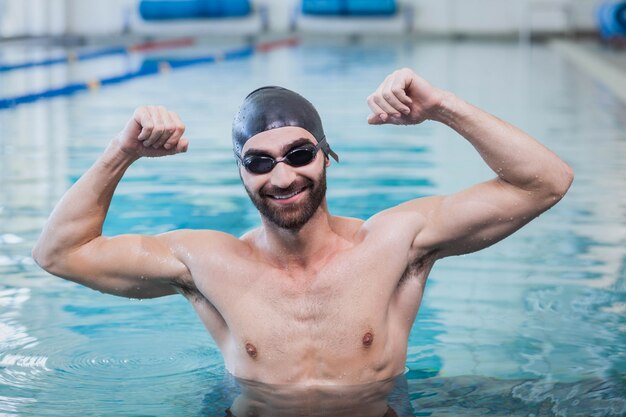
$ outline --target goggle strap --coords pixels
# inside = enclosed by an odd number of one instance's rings
[[[325,155],[330,156],[338,163],[339,163],[339,156],[331,149],[329,145],[326,141],[326,137],[324,136],[318,143],[318,144],[321,148],[325,154]]]
[[[329,146],[328,148],[328,153],[338,164],[339,162],[339,157]]]

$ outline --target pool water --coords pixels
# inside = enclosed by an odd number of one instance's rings
[[[451,193],[494,176],[471,147],[447,127],[431,123],[410,127],[368,126],[366,98],[390,71],[408,65],[433,83],[528,131],[566,160],[576,172],[575,182],[564,200],[513,236],[479,253],[441,260],[432,271],[409,343],[406,374],[401,377],[402,416],[626,416],[626,108],[601,86],[583,75],[545,45],[526,46],[504,42],[394,41],[382,40],[357,43],[306,41],[296,47],[279,49],[242,59],[192,67],[68,97],[33,103],[0,112],[0,416],[222,416],[239,394],[237,386],[226,373],[218,350],[184,298],[176,296],[140,301],[107,296],[42,272],[33,262],[29,253],[47,216],[64,191],[88,168],[139,104],[163,104],[182,115],[191,144],[187,154],[156,160],[140,160],[130,169],[115,195],[104,233],[159,233],[177,228],[216,229],[239,235],[260,223],[258,215],[241,186],[231,151],[229,122],[246,93],[262,85],[275,84],[294,89],[310,99],[320,111],[329,142],[342,159],[328,169],[328,205],[334,214],[366,218],[381,210],[416,197]],[[18,95],[35,80],[41,85],[80,80],[140,64],[141,55],[0,74],[0,96]],[[194,50],[160,51],[161,56],[199,53]]]

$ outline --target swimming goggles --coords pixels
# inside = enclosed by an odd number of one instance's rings
[[[301,167],[310,164],[315,158],[324,141],[320,141],[317,145],[309,144],[304,145],[291,150],[281,158],[277,159],[266,155],[251,155],[242,157],[235,153],[236,156],[247,171],[253,174],[264,174],[268,173],[279,163],[283,162],[294,167]]]

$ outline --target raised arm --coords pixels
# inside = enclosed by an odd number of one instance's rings
[[[124,235],[111,238],[102,236],[102,227],[114,192],[125,171],[133,162],[142,157],[156,157],[176,154],[187,150],[188,141],[182,138],[184,127],[178,116],[162,107],[139,107],[123,130],[111,142],[105,151],[89,170],[69,189],[55,208],[33,250],[33,258],[44,269],[53,274],[110,294],[138,298],[150,298],[177,293],[173,284],[188,279],[189,273],[185,265],[176,255],[181,233],[177,232],[156,236]]]
[[[497,176],[493,179],[452,195],[418,199],[403,204],[390,211],[410,213],[416,234],[413,246],[420,253],[434,253],[438,258],[472,252],[488,246],[506,237],[558,202],[567,191],[573,179],[573,173],[570,167],[555,154],[525,133],[509,124],[477,108],[450,93],[436,88],[409,69],[401,69],[389,75],[368,101],[372,114],[368,120],[370,124],[417,124],[429,119],[443,123],[455,130],[473,146]]]

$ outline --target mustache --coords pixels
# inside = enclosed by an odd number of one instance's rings
[[[309,179],[301,179],[303,180],[292,183],[289,187],[285,188],[277,187],[270,185],[266,185],[261,189],[259,194],[262,196],[280,195],[289,194],[309,187],[313,188],[314,182]]]

